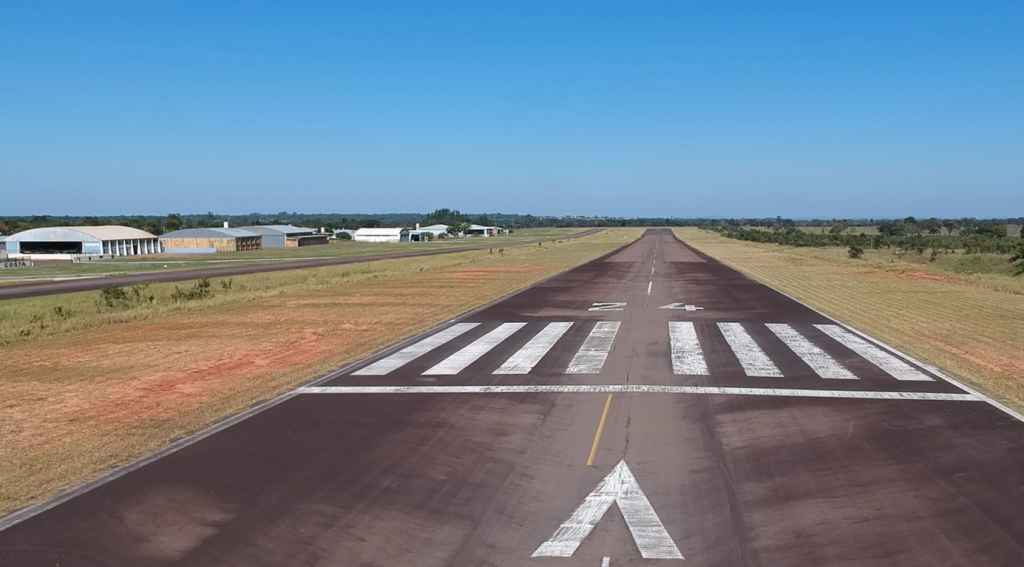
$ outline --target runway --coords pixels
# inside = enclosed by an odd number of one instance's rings
[[[574,566],[1024,565],[1024,422],[934,370],[826,317],[680,243],[669,230],[651,230],[627,247],[405,342],[296,392],[280,403],[37,514],[0,530],[0,565],[47,565]]]

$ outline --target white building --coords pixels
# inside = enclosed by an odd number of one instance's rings
[[[479,236],[488,237],[495,236],[502,230],[498,227],[494,226],[486,226],[474,224],[471,224],[465,232],[466,236]]]
[[[85,256],[134,256],[161,253],[160,240],[154,235],[142,230],[125,226],[108,225],[98,226],[48,227],[31,229],[13,234],[7,237],[6,244],[8,255],[12,258],[51,259],[73,259]]]
[[[418,223],[415,229],[409,231],[409,241],[421,241],[434,240],[443,238],[447,238],[450,236],[448,232],[449,225],[441,224],[436,224],[422,227]]]
[[[364,242],[400,242],[409,240],[409,233],[408,229],[402,228],[361,228],[356,230],[353,236],[353,240]]]

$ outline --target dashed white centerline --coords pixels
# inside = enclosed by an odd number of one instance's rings
[[[647,290],[647,294],[651,296],[653,284],[653,280],[650,280],[649,283]]]
[[[761,388],[622,384],[602,385],[517,385],[443,386],[313,386],[300,388],[295,391],[300,394],[478,394],[505,393],[656,393],[679,394],[760,396],[892,400],[953,401],[985,401],[980,397],[973,394],[956,393],[843,390],[796,389],[788,388]]]

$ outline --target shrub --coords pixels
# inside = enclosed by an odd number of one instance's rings
[[[182,302],[205,299],[213,296],[210,280],[206,278],[202,278],[195,283],[191,288],[185,290],[175,285],[175,290],[171,296],[172,300],[176,302]]]
[[[848,249],[848,257],[852,259],[859,259],[863,257],[864,251],[860,246],[855,245],[851,245]]]
[[[101,311],[105,309],[110,310],[119,310],[152,303],[156,300],[153,294],[148,293],[149,284],[139,284],[124,288],[120,287],[101,289],[100,296],[97,300],[97,310]]]
[[[1024,273],[1024,241],[1018,243],[1014,252],[1009,261],[1015,267],[1014,276],[1018,276]]]

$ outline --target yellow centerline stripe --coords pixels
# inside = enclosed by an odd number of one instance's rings
[[[603,411],[597,426],[588,458],[586,464],[588,466],[592,466],[603,431],[609,410],[613,395],[614,394],[608,394],[604,406]]]

